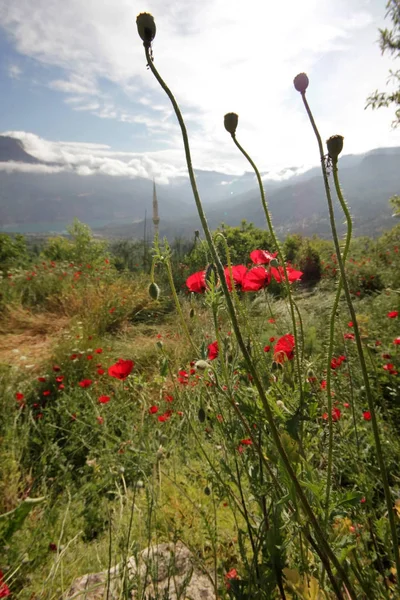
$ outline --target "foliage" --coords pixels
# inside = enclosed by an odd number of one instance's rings
[[[2,271],[6,274],[9,269],[18,265],[23,267],[28,261],[28,252],[25,238],[21,235],[16,235],[14,238],[7,234],[0,233],[0,272]]]
[[[382,54],[386,52],[396,59],[400,59],[400,4],[399,0],[388,0],[386,7],[387,9],[386,17],[390,17],[393,23],[392,29],[380,29],[380,46]],[[391,69],[389,79],[397,89],[390,93],[381,92],[375,91],[367,100],[367,107],[370,106],[374,109],[382,107],[387,107],[393,104],[395,107],[395,118],[392,126],[397,127],[400,123],[400,108],[396,108],[400,106],[400,70],[392,71]]]
[[[71,239],[67,239],[59,236],[48,240],[43,250],[43,257],[51,261],[70,261],[79,264],[96,264],[106,257],[106,253],[107,243],[95,240],[89,226],[81,222],[75,218],[74,222],[66,229]]]

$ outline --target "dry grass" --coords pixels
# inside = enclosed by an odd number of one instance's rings
[[[8,307],[7,312],[3,314],[0,323],[0,364],[25,367],[31,365],[31,370],[49,359],[58,340],[60,334],[68,325],[70,319],[47,312],[35,314],[21,307]]]

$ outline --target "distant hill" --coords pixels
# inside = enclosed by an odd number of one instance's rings
[[[152,207],[152,182],[143,178],[114,177],[104,174],[81,176],[74,172],[41,173],[0,170],[0,231],[60,231],[76,217],[97,229],[100,235],[122,238],[142,238],[144,215],[151,221]],[[340,174],[342,186],[354,217],[355,233],[373,235],[392,226],[391,211],[388,202],[389,197],[400,192],[400,148],[380,148],[364,154],[343,156],[340,160]],[[309,235],[329,236],[330,231],[320,169],[316,167],[300,174],[296,166],[285,170],[293,175],[285,181],[270,178],[267,172],[264,180],[269,204],[277,231],[282,236],[289,232],[297,232]],[[244,219],[264,227],[265,221],[253,172],[248,172],[241,176],[228,175],[214,171],[196,171],[198,186],[205,205],[210,227],[215,228],[222,222],[236,226]],[[191,237],[195,229],[201,229],[188,179],[183,177],[172,181],[170,185],[157,185],[161,235]],[[0,136],[0,164],[11,161],[32,164],[45,164],[25,151],[20,141],[10,137]]]

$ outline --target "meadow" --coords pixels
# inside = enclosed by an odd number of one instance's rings
[[[0,285],[0,391],[2,418],[0,426],[0,597],[37,598],[90,598],[195,599],[197,590],[186,591],[195,570],[213,591],[206,598],[297,600],[399,598],[400,450],[400,330],[400,225],[376,239],[352,239],[352,219],[338,179],[343,136],[330,137],[325,151],[306,96],[309,80],[304,73],[294,79],[317,142],[333,241],[295,237],[277,240],[258,168],[237,140],[238,115],[227,113],[223,123],[234,144],[254,169],[266,218],[266,230],[244,222],[240,228],[222,226],[215,233],[209,230],[194,176],[186,128],[176,100],[153,64],[152,43],[156,31],[152,15],[142,14],[137,22],[149,69],[169,97],[180,125],[190,180],[203,229],[184,254],[166,240],[154,239],[150,268],[143,269],[91,235],[90,229],[77,221],[69,228],[70,236],[52,238],[33,256],[21,236],[0,235],[1,280]],[[168,573],[168,587],[161,586],[158,568],[135,569],[147,547],[167,543],[190,550],[193,570],[187,574]],[[77,591],[74,580],[89,573],[104,573],[95,585]],[[348,227],[344,240],[337,236],[334,204]]]

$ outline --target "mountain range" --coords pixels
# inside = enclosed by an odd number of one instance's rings
[[[28,153],[20,141],[12,137],[0,136],[0,231],[19,232],[41,232],[62,231],[75,217],[91,226],[100,236],[120,238],[142,238],[145,215],[151,221],[152,211],[153,182],[143,178],[118,177],[102,174],[83,176],[75,172],[57,169],[57,163],[44,163]],[[376,235],[394,225],[388,200],[392,196],[400,193],[400,147],[376,149],[360,155],[344,155],[340,160],[340,181],[354,219],[354,231],[356,235]],[[303,172],[293,167],[287,170],[290,177],[280,181],[263,173],[264,185],[275,228],[280,237],[290,232],[327,237],[330,233],[328,214],[320,168],[316,167]],[[240,177],[212,171],[196,171],[198,187],[205,206],[208,222],[213,229],[223,222],[229,225],[238,225],[244,219],[260,227],[266,226],[254,173],[247,172]],[[160,235],[190,237],[195,229],[201,229],[188,178],[181,177],[166,185],[157,185],[160,220]],[[39,165],[54,167],[54,172],[41,172],[34,169]],[[13,170],[10,163],[24,163],[27,170]],[[344,219],[338,214],[340,223]]]

